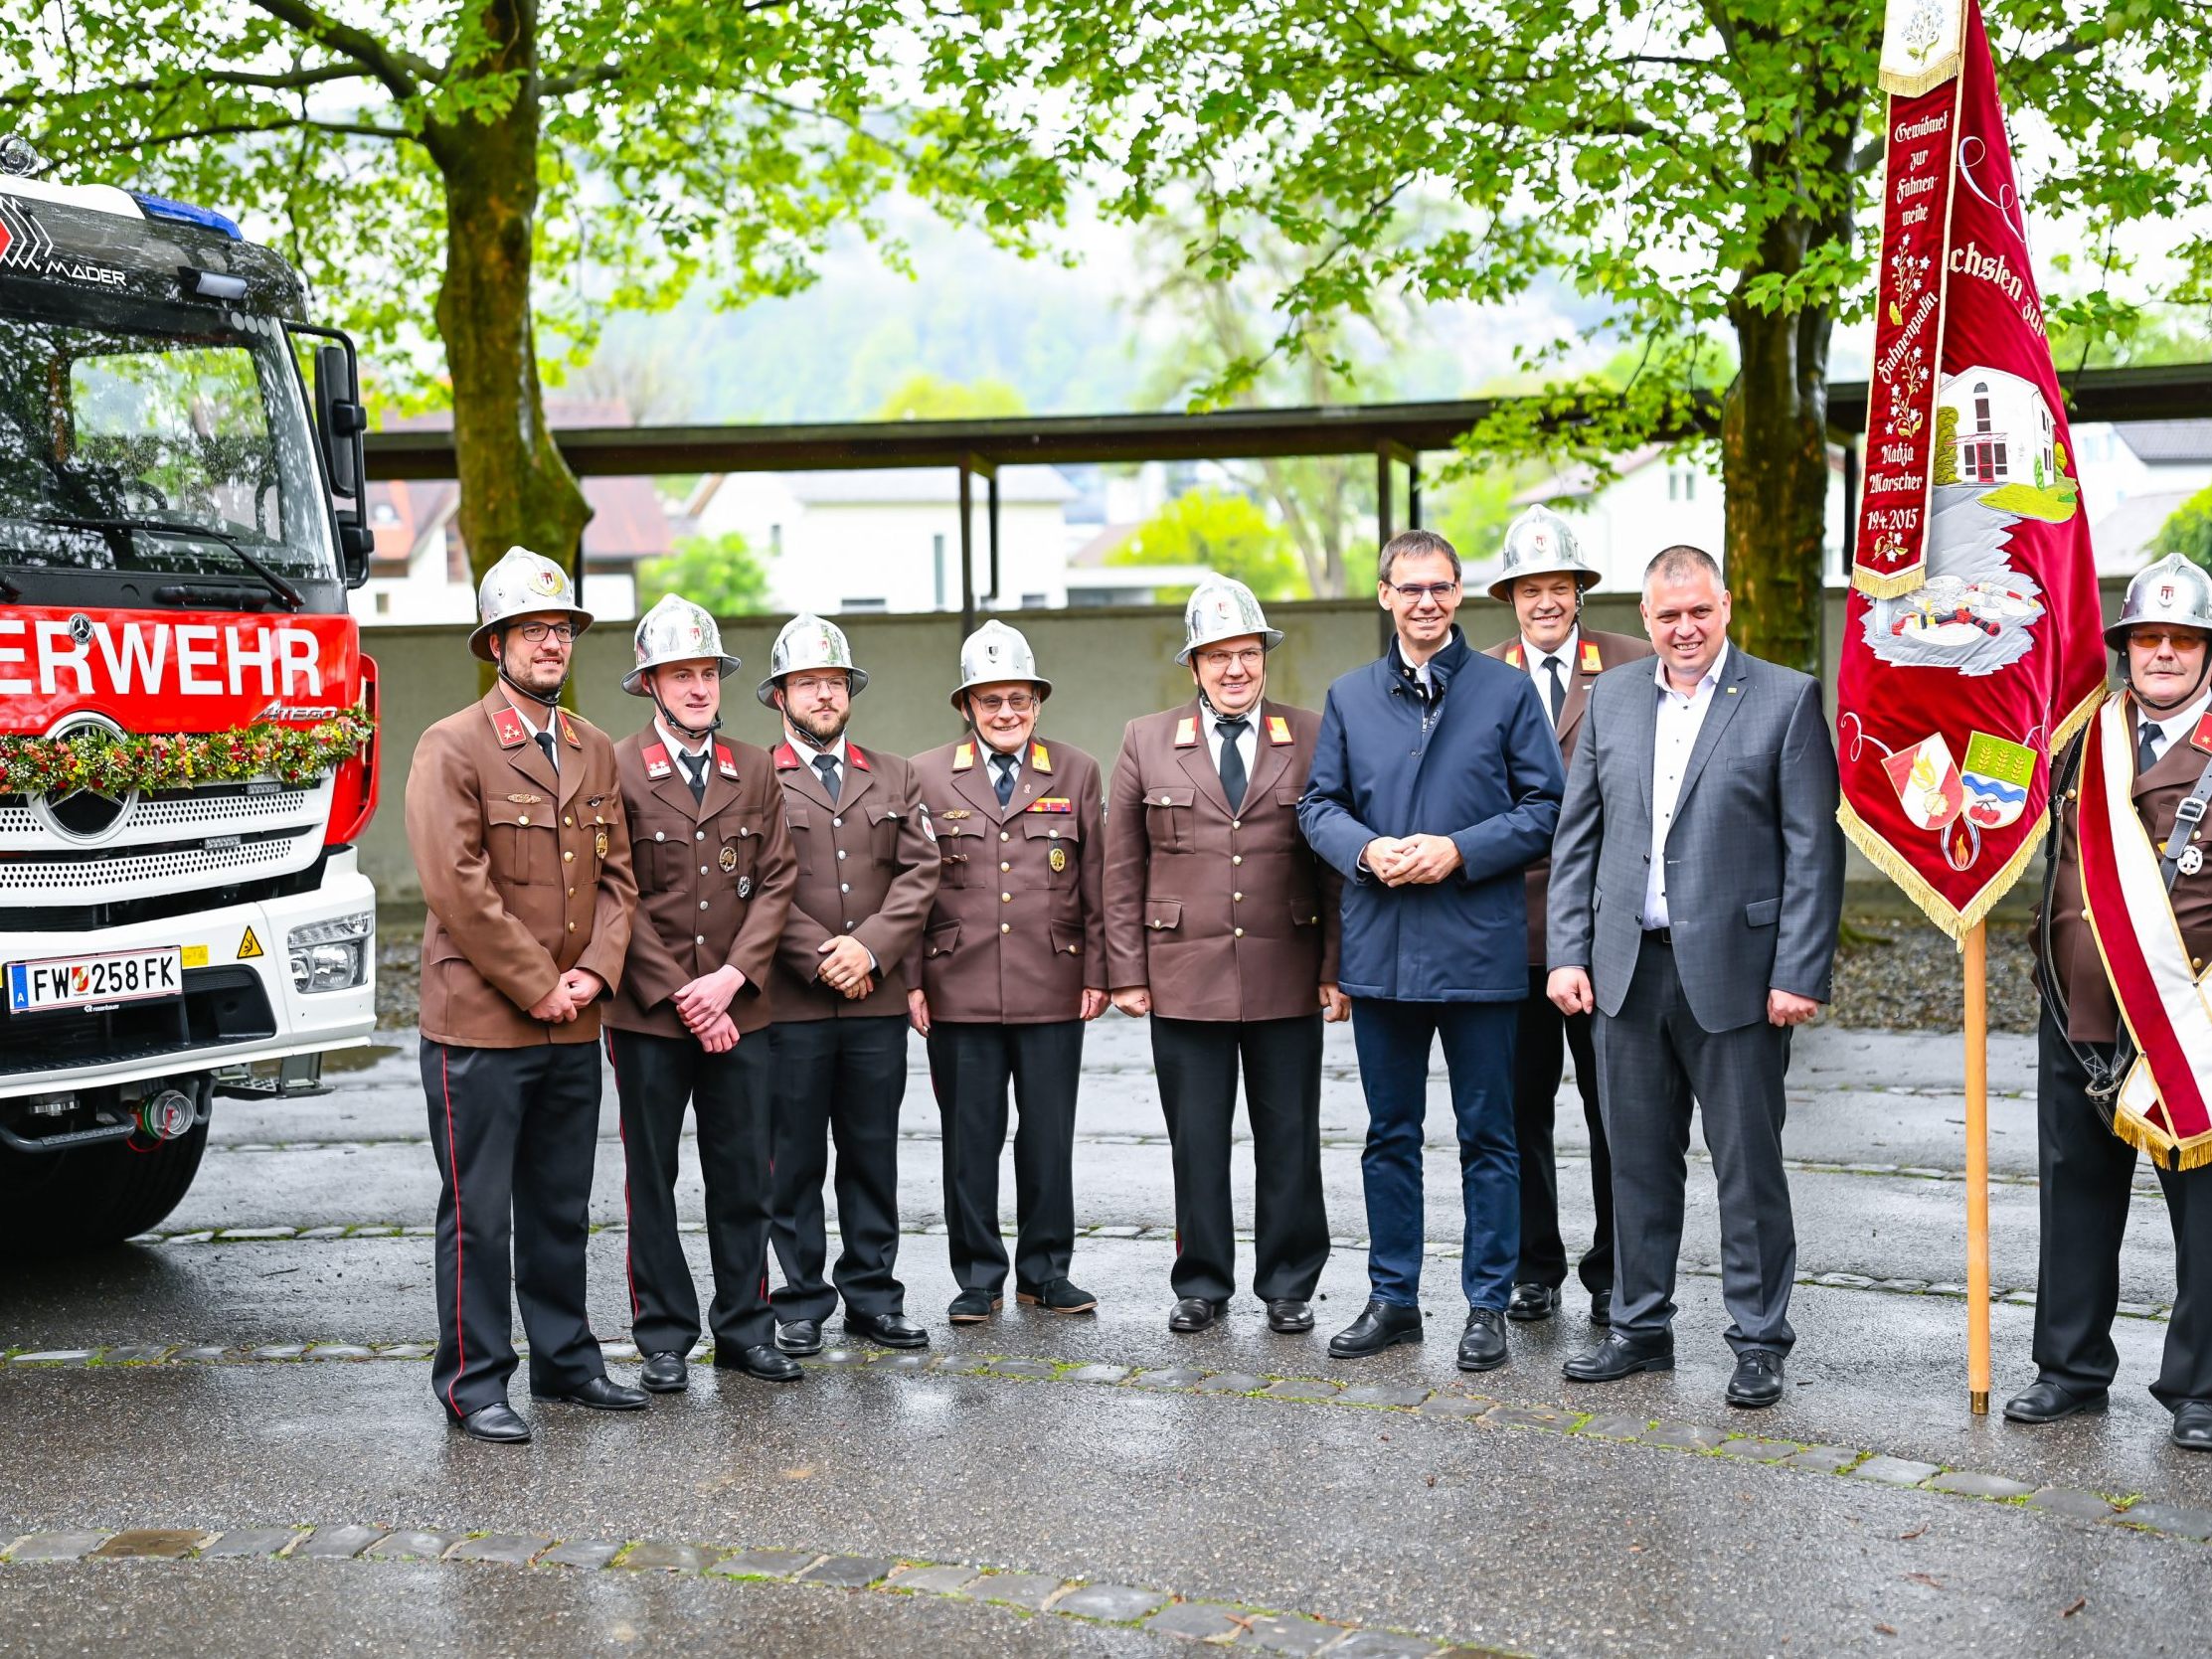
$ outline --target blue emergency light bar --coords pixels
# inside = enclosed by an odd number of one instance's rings
[[[142,192],[132,191],[130,195],[148,216],[193,225],[219,233],[234,241],[244,241],[243,233],[233,220],[215,211],[177,202]]]

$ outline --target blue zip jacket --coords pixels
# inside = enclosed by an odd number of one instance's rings
[[[1315,852],[1343,874],[1340,987],[1349,996],[1411,1001],[1518,1001],[1529,995],[1523,869],[1550,849],[1566,783],[1555,735],[1526,672],[1472,651],[1455,626],[1451,640],[1430,663],[1433,692],[1426,698],[1395,642],[1386,656],[1336,679],[1328,693],[1316,751],[1299,809],[1301,829]],[[1463,868],[1442,883],[1392,888],[1375,879],[1359,864],[1364,847],[1377,836],[1447,835],[1459,849]]]

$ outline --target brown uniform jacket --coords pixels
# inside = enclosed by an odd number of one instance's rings
[[[1253,763],[1241,807],[1232,813],[1207,739],[1208,712],[1195,697],[1188,705],[1129,722],[1113,771],[1106,826],[1106,926],[1108,979],[1113,989],[1148,987],[1155,1013],[1174,1019],[1241,1022],[1283,1019],[1318,1013],[1318,986],[1336,979],[1341,876],[1314,856],[1299,831],[1297,812],[1321,722],[1318,713],[1265,701],[1259,709]]]
[[[564,1024],[540,1022],[527,1013],[574,966],[595,974],[611,992],[621,980],[636,895],[625,815],[617,786],[612,745],[600,731],[563,710],[554,716],[563,759],[558,776],[500,687],[477,704],[439,722],[423,734],[413,757],[404,808],[410,844],[428,910],[422,949],[420,1028],[425,1039],[469,1048],[508,1048],[597,1041],[600,1021],[596,1002]]]
[[[1600,673],[1622,663],[1654,656],[1654,649],[1646,639],[1584,628],[1578,637],[1577,660],[1566,675],[1566,699],[1557,729],[1563,766],[1571,766],[1575,743],[1592,684]],[[1550,861],[1548,857],[1529,865],[1525,872],[1528,923],[1528,960],[1539,967],[1546,962],[1546,914]],[[1484,652],[1517,668],[1524,667],[1519,633]],[[1540,683],[1540,703],[1549,711],[1549,693]]]
[[[847,739],[839,799],[833,803],[810,759],[787,741],[775,747],[772,759],[797,863],[797,887],[778,950],[774,981],[775,1019],[785,1023],[847,1017],[906,1017],[907,1007],[906,959],[915,948],[939,886],[939,855],[927,806],[922,801],[913,763],[901,757],[864,749]],[[878,964],[875,989],[866,998],[852,999],[819,983],[820,946],[837,934],[850,934],[869,950]]]
[[[926,752],[913,759],[922,798],[930,808],[940,854],[942,879],[917,955],[932,1020],[1013,1024],[1079,1019],[1083,991],[1106,986],[1103,904],[1104,826],[1100,770],[1094,758],[1064,744],[1032,741],[1007,807],[998,806],[982,744],[971,739]],[[909,985],[919,982],[910,957]]]
[[[670,1000],[685,983],[730,964],[746,978],[727,1008],[740,1036],[765,1028],[772,1016],[771,968],[794,886],[794,863],[768,756],[758,745],[716,740],[703,797],[696,802],[682,768],[654,725],[615,746],[617,772],[629,822],[640,895],[622,980],[605,1018],[613,1029],[675,1039],[691,1035]]]
[[[2097,942],[2083,913],[2078,845],[2079,776],[2062,804],[2052,907],[2052,956],[2063,978],[2068,1004],[2067,1035],[2076,1042],[2106,1044],[2117,1042],[2119,1015]],[[2177,807],[2193,790],[2212,754],[2193,746],[2184,731],[2169,741],[2150,770],[2135,779],[2131,793],[2134,807],[2155,848],[2161,851],[2174,825]],[[2175,918],[2192,959],[2199,961],[2212,954],[2212,861],[2195,875],[2177,874],[2170,892]],[[2083,763],[2095,760],[2093,748]]]

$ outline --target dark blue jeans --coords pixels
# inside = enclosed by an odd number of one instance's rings
[[[1370,1235],[1371,1296],[1404,1307],[1417,1305],[1424,1244],[1423,1142],[1429,1056],[1435,1038],[1443,1042],[1459,1141],[1464,1228],[1460,1284],[1470,1307],[1504,1309],[1519,1253],[1519,1165],[1512,1095],[1518,1008],[1514,1002],[1423,1002],[1353,999],[1354,1040],[1371,1121],[1361,1164]]]

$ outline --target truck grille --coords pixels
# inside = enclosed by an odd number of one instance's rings
[[[302,869],[319,857],[334,783],[327,776],[308,788],[227,785],[156,792],[131,802],[118,829],[95,846],[72,846],[41,824],[23,795],[0,796],[0,906],[31,906],[94,904],[256,881]]]

